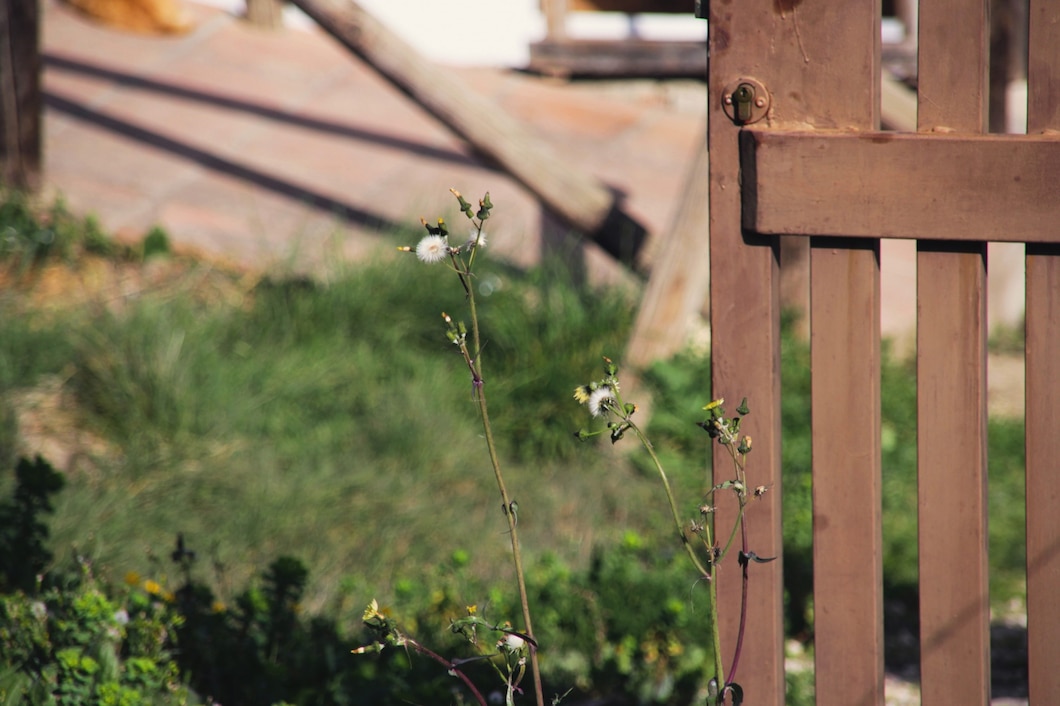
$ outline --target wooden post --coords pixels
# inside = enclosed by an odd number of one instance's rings
[[[613,193],[594,177],[575,168],[517,121],[488,100],[477,94],[454,74],[427,61],[411,46],[399,38],[352,0],[291,0],[336,39],[482,154],[497,163],[533,193],[551,210],[577,231],[591,238],[613,256],[630,265],[635,265],[637,255],[647,235],[645,228],[622,210]]]
[[[39,37],[39,24],[40,18],[38,0],[5,0],[0,6],[0,185],[25,190],[34,190],[39,187],[41,164],[41,107]]]
[[[280,29],[283,25],[283,0],[246,0],[246,19],[252,25],[266,29]]]

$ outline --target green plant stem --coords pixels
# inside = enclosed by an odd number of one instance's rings
[[[467,286],[473,341],[475,348],[475,357],[472,362],[473,372],[473,380],[487,447],[509,528],[514,566],[517,579],[526,634],[536,641],[533,630],[517,528],[517,518],[503,476],[489,418],[488,410],[481,372],[481,354],[480,335],[475,300],[472,287]],[[543,688],[535,645],[529,645],[531,668],[537,706],[544,706]]]
[[[695,553],[684,532],[671,486],[660,461],[649,441],[639,428],[627,419],[627,421],[650,456],[662,480],[678,534],[682,544],[692,563],[709,584],[711,623],[715,676],[720,689],[725,686],[724,669],[721,653],[721,644],[718,614],[718,596],[716,579],[718,565],[716,561],[712,561],[713,572],[707,570]],[[713,551],[710,546],[707,551]]]
[[[684,531],[674,495],[667,476],[658,457],[649,441],[640,429],[627,418],[627,422],[635,433],[643,446],[647,450],[662,481],[674,521],[678,536],[685,550],[693,564],[700,573],[701,577],[713,582],[711,572],[706,569],[695,552]]]
[[[719,690],[723,689],[726,683],[725,678],[723,661],[721,651],[721,643],[718,604],[718,591],[716,579],[717,571],[717,564],[714,564],[715,572],[709,584],[711,626],[715,675]]]

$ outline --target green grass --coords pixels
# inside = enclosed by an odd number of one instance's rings
[[[409,259],[371,264],[336,273],[327,285],[281,280],[261,283],[244,308],[179,299],[135,301],[118,314],[86,309],[46,318],[19,313],[13,299],[0,304],[0,393],[33,386],[46,374],[63,376],[76,395],[85,428],[112,442],[121,452],[98,461],[98,472],[74,474],[59,503],[52,531],[59,560],[84,552],[116,577],[167,554],[178,531],[196,548],[226,568],[217,580],[234,587],[281,552],[300,556],[312,570],[308,604],[318,607],[351,597],[351,612],[374,594],[392,595],[394,582],[460,550],[469,552],[476,577],[504,582],[510,575],[503,521],[464,365],[445,338],[440,312],[461,312],[464,298],[442,267],[430,270]],[[644,529],[655,486],[620,464],[609,463],[569,434],[585,421],[569,393],[605,351],[619,350],[629,319],[629,303],[607,292],[578,291],[545,269],[526,276],[497,267],[492,275],[505,283],[500,293],[484,299],[489,325],[484,354],[488,395],[510,466],[512,492],[520,503],[524,542],[531,554],[546,550],[583,565],[595,544],[614,542],[626,528]],[[174,573],[161,558],[155,571]]]
[[[0,459],[10,469],[16,432],[12,403],[17,393],[58,378],[73,395],[78,427],[59,432],[60,439],[90,433],[108,442],[110,451],[70,475],[51,526],[57,563],[82,554],[115,580],[131,570],[173,583],[180,577],[168,556],[179,531],[200,557],[195,570],[227,600],[280,554],[298,556],[310,569],[305,609],[326,612],[344,625],[356,625],[367,600],[432,602],[435,581],[453,601],[510,607],[511,570],[505,527],[464,362],[445,338],[441,311],[462,318],[465,297],[450,272],[399,258],[334,269],[321,284],[295,277],[264,280],[239,303],[209,298],[143,296],[116,309],[74,304],[40,313],[10,292],[0,292]],[[587,423],[571,396],[574,387],[599,374],[600,356],[620,353],[630,330],[632,303],[620,293],[576,287],[560,266],[547,266],[525,274],[488,261],[478,272],[483,316],[486,389],[505,463],[509,489],[519,503],[520,531],[536,592],[571,582],[571,594],[590,595],[570,571],[588,572],[592,596],[618,604],[632,564],[608,564],[610,550],[636,544],[638,561],[657,557],[671,577],[672,529],[658,480],[638,459],[612,455],[608,445],[578,444],[570,434]],[[887,353],[883,362],[884,568],[890,590],[903,590],[916,577],[915,386],[912,365]],[[695,508],[706,477],[708,437],[695,425],[709,396],[709,358],[687,353],[655,367],[647,378],[655,401],[650,433],[686,506]],[[788,592],[798,600],[811,586],[809,359],[806,345],[786,334],[783,341],[784,510]],[[1022,423],[998,420],[990,424],[991,558],[996,601],[1020,593],[1022,584]],[[62,228],[59,248],[41,256],[31,245],[41,239],[17,209],[6,262],[24,273],[57,254],[74,263],[83,252],[115,252],[92,226]],[[675,616],[690,597],[648,596],[640,611]],[[563,596],[543,605],[546,623],[563,627]],[[650,571],[634,580],[659,591]],[[627,638],[639,628],[617,629],[615,640]],[[188,283],[206,267],[189,264]]]

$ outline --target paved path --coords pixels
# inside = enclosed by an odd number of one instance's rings
[[[134,239],[157,223],[178,243],[249,265],[294,261],[311,264],[338,253],[351,258],[407,241],[392,234],[402,226],[452,210],[451,186],[474,198],[489,190],[496,207],[490,243],[520,265],[535,262],[544,246],[542,220],[541,210],[529,192],[484,162],[447,129],[320,31],[297,29],[263,31],[213,7],[191,5],[198,29],[182,38],[143,37],[102,27],[51,0],[44,0],[45,175],[47,188],[62,193],[75,211],[97,213],[105,228]],[[697,140],[705,127],[705,87],[699,82],[561,82],[505,70],[453,68],[469,85],[527,124],[577,168],[589,171],[624,196],[627,209],[654,233],[663,231],[672,218]],[[585,252],[596,277],[618,277],[618,271],[593,247]]]

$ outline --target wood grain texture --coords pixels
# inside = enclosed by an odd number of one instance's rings
[[[987,703],[990,698],[990,670],[986,447],[986,246],[980,242],[954,243],[923,240],[918,241],[917,274],[918,494],[921,669],[922,703],[926,706]],[[922,133],[944,127],[973,135],[987,130],[988,0],[921,0],[919,20],[919,81],[918,128]],[[958,210],[958,206],[947,199],[946,210]],[[993,237],[977,229],[978,238]],[[988,150],[981,144],[975,154]],[[962,167],[960,159],[951,169]]]
[[[1060,246],[1028,245],[1026,257],[1026,458],[1029,693],[1031,703],[1060,703],[1060,600],[1060,512],[1060,433],[1060,320]],[[1060,129],[1060,4],[1045,0],[1031,0],[1028,72],[1028,132]]]
[[[814,619],[818,706],[882,706],[884,699],[881,455],[880,428],[880,294],[879,239],[812,238],[811,243],[811,313],[814,598]]]
[[[744,187],[753,189],[744,202],[744,227],[764,233],[1023,242],[1030,240],[1060,242],[1060,223],[1056,197],[1060,176],[1060,135],[1017,136],[949,134],[815,132],[750,129],[743,136]]]

